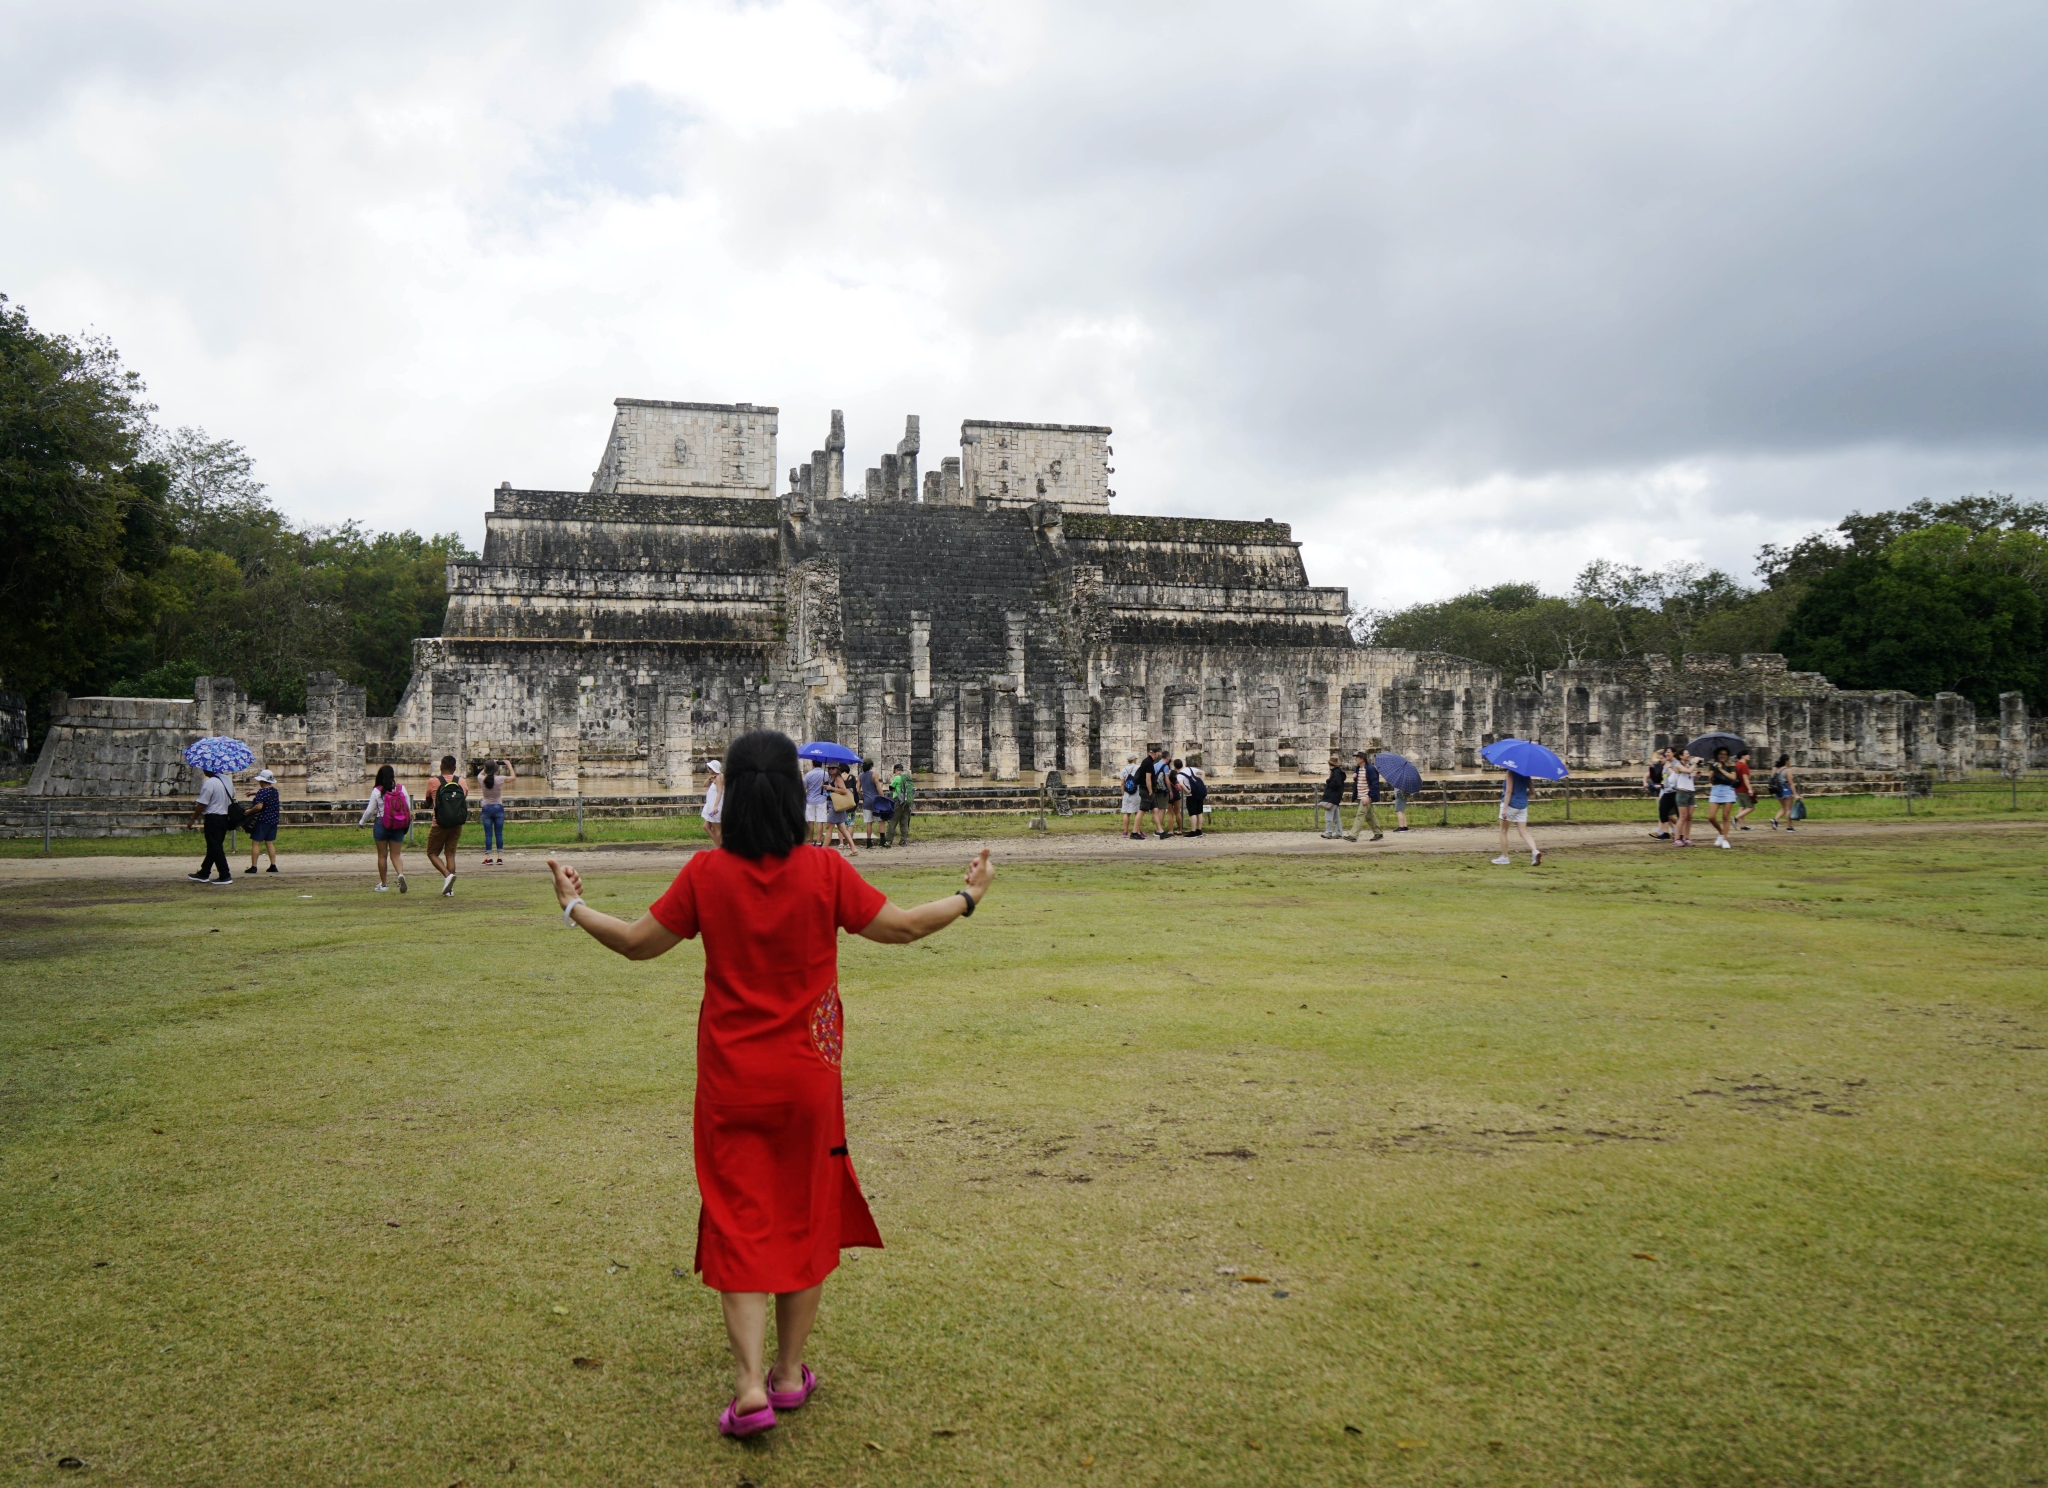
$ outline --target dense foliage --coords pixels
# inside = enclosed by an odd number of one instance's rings
[[[348,521],[332,527],[292,525],[272,504],[241,447],[190,428],[168,433],[154,427],[140,380],[104,341],[78,341],[37,331],[0,297],[0,669],[0,685],[27,695],[33,736],[40,740],[51,691],[188,698],[198,675],[230,675],[275,711],[300,711],[307,672],[328,669],[365,688],[371,713],[391,712],[408,682],[413,638],[438,633],[445,608],[445,562],[466,552],[455,534],[372,533]]]
[[[1600,560],[1586,566],[1568,596],[1545,595],[1534,585],[1503,585],[1393,612],[1358,611],[1353,632],[1366,643],[1446,652],[1479,660],[1517,678],[1576,661],[1693,652],[1783,652],[1792,668],[1822,672],[1840,687],[1904,689],[1925,697],[1944,690],[1966,694],[1980,711],[1996,711],[2000,692],[2023,691],[2035,709],[2048,702],[2048,508],[1987,495],[1849,517],[1788,547],[1768,545],[1759,552],[1760,587],[1748,588],[1721,572],[1683,564],[1652,572]]]

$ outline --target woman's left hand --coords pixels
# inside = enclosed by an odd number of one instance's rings
[[[552,873],[559,904],[565,908],[576,899],[582,897],[580,874],[572,867],[561,864],[551,856],[546,861]]]

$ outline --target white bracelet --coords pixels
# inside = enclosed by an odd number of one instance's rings
[[[563,908],[563,922],[565,927],[574,927],[574,922],[572,916],[575,908],[584,905],[584,900],[579,896]]]

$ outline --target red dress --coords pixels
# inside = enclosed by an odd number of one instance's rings
[[[841,1078],[843,1019],[837,988],[837,931],[859,932],[873,920],[887,900],[834,851],[801,845],[785,857],[751,861],[720,849],[696,853],[649,912],[668,930],[685,938],[704,936],[705,990],[699,1018],[693,1152],[701,1199],[695,1267],[706,1284],[722,1291],[791,1292],[814,1286],[837,1267],[841,1247],[883,1245],[847,1153]]]

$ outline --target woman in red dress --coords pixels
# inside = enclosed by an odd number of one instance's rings
[[[736,1364],[736,1393],[718,1420],[722,1433],[745,1437],[774,1426],[776,1411],[801,1407],[817,1382],[801,1357],[827,1275],[837,1266],[842,1246],[882,1246],[849,1157],[841,1087],[842,1015],[837,976],[837,933],[842,929],[883,944],[909,944],[973,913],[994,876],[986,848],[970,863],[962,891],[911,910],[894,907],[835,851],[806,845],[805,794],[794,743],[780,732],[756,731],[735,741],[725,756],[722,847],[692,855],[663,897],[631,923],[588,908],[577,871],[549,860],[565,919],[629,959],[648,960],[701,933],[705,951],[705,986],[698,1031],[693,1153],[701,1199],[695,1267],[719,1293]],[[778,1345],[772,1370],[763,1369],[769,1296],[773,1295]]]

